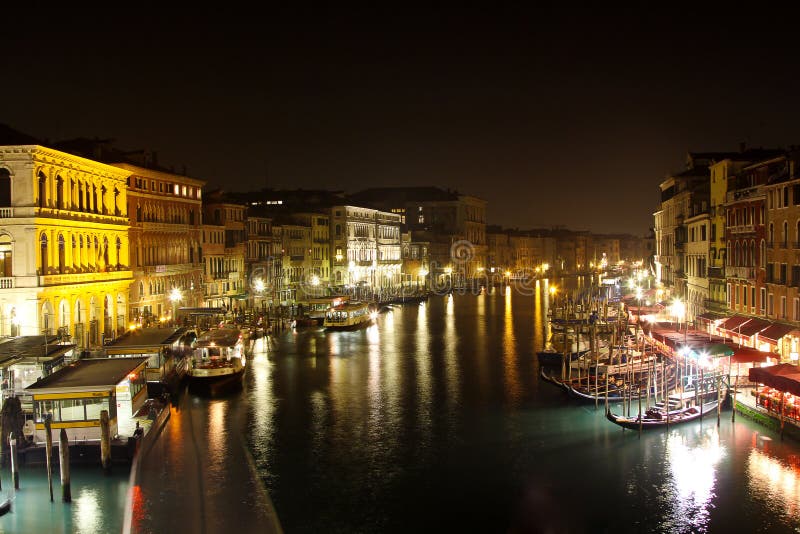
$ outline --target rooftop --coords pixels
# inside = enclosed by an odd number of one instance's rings
[[[33,393],[51,389],[111,387],[117,385],[129,374],[148,361],[147,357],[139,358],[107,358],[85,359],[78,360],[50,375],[25,388]]]
[[[77,346],[73,344],[58,344],[59,338],[55,336],[34,335],[36,336],[23,336],[12,338],[0,344],[0,362],[16,359],[31,358],[54,358],[62,355]]]
[[[124,348],[131,348],[150,347],[158,345],[170,345],[178,339],[190,329],[184,328],[141,328],[130,331],[118,338],[111,344],[106,347],[110,350]]]

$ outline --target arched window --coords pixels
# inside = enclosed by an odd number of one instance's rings
[[[41,208],[45,208],[47,204],[46,203],[46,183],[47,181],[45,175],[40,171],[38,175],[38,206]]]
[[[65,256],[65,240],[63,234],[59,234],[58,239],[58,267],[59,273],[64,273],[66,265]]]
[[[750,250],[749,261],[748,266],[755,267],[756,265],[756,261],[755,259],[756,255],[756,251],[755,242],[751,240],[750,246]]]
[[[11,183],[10,174],[7,169],[0,169],[0,207],[7,207],[11,206]]]
[[[13,277],[12,258],[12,245],[11,236],[4,234],[0,236],[0,277]]]
[[[768,241],[771,247],[774,243],[774,224],[770,222],[768,230]]]
[[[116,248],[115,257],[117,266],[121,266],[121,240],[118,236],[116,239],[116,244],[115,242]]]
[[[759,264],[761,268],[765,268],[766,264],[766,244],[764,240],[761,241],[760,249],[760,253]]]
[[[783,241],[783,248],[787,248],[788,246],[788,222],[784,221],[783,226],[783,237],[782,235]]]
[[[139,285],[139,295],[138,293],[139,299],[140,299],[144,297],[144,287],[143,282],[140,282]]]
[[[42,233],[40,239],[40,260],[41,274],[46,276],[49,265],[48,264],[48,242],[46,234]]]
[[[103,263],[106,268],[109,266],[109,260],[108,241],[107,237],[103,237]]]
[[[60,176],[56,176],[56,205],[57,209],[64,209],[64,179]]]

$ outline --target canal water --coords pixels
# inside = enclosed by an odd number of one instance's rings
[[[286,533],[357,532],[787,532],[800,530],[800,447],[739,416],[734,425],[727,410],[717,428],[716,418],[639,436],[605,420],[603,409],[568,399],[563,392],[538,378],[537,353],[546,337],[546,293],[540,288],[532,294],[498,289],[487,294],[434,297],[422,305],[406,305],[380,315],[375,326],[356,332],[327,332],[318,328],[284,334],[275,347],[255,358],[246,384],[247,436],[257,465]]]
[[[241,392],[222,399],[191,398],[191,417],[205,416],[224,429],[208,436],[210,442],[232,432],[241,433],[286,533],[478,532],[483,533],[565,532],[791,532],[800,531],[800,445],[739,416],[733,424],[726,410],[718,428],[716,418],[642,434],[622,430],[604,419],[603,409],[569,399],[562,391],[539,379],[536,355],[546,337],[546,290],[525,291],[497,289],[481,295],[434,296],[424,304],[399,306],[379,316],[375,325],[355,332],[327,332],[318,327],[283,333],[269,346],[259,341]],[[44,469],[25,469],[14,512],[0,518],[0,532],[121,532],[128,473],[104,477],[99,469],[72,469],[73,505],[60,504],[56,470],[56,503],[49,503]],[[179,486],[176,494],[148,496],[160,505],[152,509],[152,524],[170,525],[171,534],[193,531],[189,520],[184,531],[165,520],[168,514],[192,509],[189,501],[203,496],[181,495]],[[205,506],[206,532],[253,532],[234,508]],[[179,480],[187,462],[164,462],[171,477]],[[244,491],[244,484],[226,483],[225,492]],[[10,479],[6,468],[0,471],[4,491]]]

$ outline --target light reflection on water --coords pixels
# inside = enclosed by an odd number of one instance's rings
[[[791,465],[771,456],[763,451],[755,448],[750,451],[747,463],[749,479],[748,481],[752,491],[763,496],[767,501],[771,503],[774,509],[791,520],[797,521],[800,517],[800,464]],[[796,463],[797,457],[793,457]]]
[[[427,521],[421,531],[536,532],[551,524],[553,532],[731,532],[739,528],[761,531],[777,502],[786,510],[782,519],[769,521],[769,532],[792,531],[799,520],[797,481],[769,461],[791,466],[785,458],[800,449],[795,443],[772,444],[776,454],[761,448],[753,455],[751,437],[760,427],[741,417],[734,425],[724,411],[720,429],[713,418],[661,432],[624,432],[604,419],[602,409],[570,401],[558,389],[539,381],[535,353],[544,343],[549,282],[541,282],[532,297],[500,289],[483,294],[436,297],[421,305],[406,305],[380,315],[375,326],[351,333],[310,329],[280,336],[278,348],[256,357],[248,368],[248,398],[254,455],[287,532],[401,532],[413,522]]]
[[[716,426],[709,428],[704,428],[697,434],[693,435],[680,432],[672,432],[667,439],[667,457],[671,478],[666,485],[672,500],[672,517],[666,521],[676,525],[689,526],[693,532],[702,532],[707,530],[711,502],[714,496],[717,465],[725,455],[725,449],[721,446]]]

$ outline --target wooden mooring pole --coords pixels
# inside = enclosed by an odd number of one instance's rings
[[[9,432],[9,439],[11,462],[11,469],[14,489],[17,490],[19,489],[19,474],[18,465],[19,463],[17,455],[17,439],[13,432]]]
[[[100,448],[101,456],[101,463],[104,473],[108,474],[111,470],[111,455],[110,432],[109,414],[107,410],[102,410],[100,414],[101,438]]]
[[[50,501],[53,502],[52,462],[52,450],[53,446],[51,422],[51,417],[48,413],[45,418],[44,426],[46,431],[46,465],[47,471]]]
[[[71,502],[70,472],[69,461],[69,447],[67,435],[65,429],[62,428],[60,432],[59,441],[60,476],[62,488],[62,501],[67,503]]]

